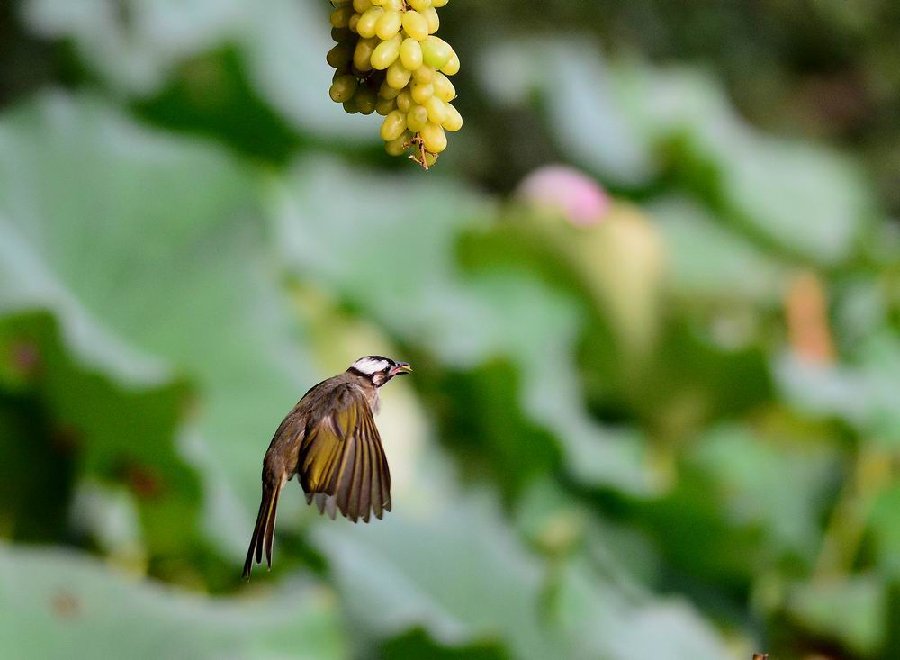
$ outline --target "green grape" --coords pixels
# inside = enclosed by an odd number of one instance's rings
[[[429,36],[421,42],[421,46],[423,55],[423,61],[426,65],[435,69],[439,69],[445,66],[454,53],[450,45],[440,38],[432,36]]]
[[[410,109],[406,116],[409,130],[417,132],[425,128],[428,122],[428,115],[427,110],[423,105],[411,104]]]
[[[385,11],[379,19],[376,25],[376,35],[384,41],[391,39],[400,32],[402,21],[400,11]]]
[[[397,61],[388,66],[386,78],[388,85],[397,89],[403,89],[409,83],[410,75],[410,71],[406,69]]]
[[[407,35],[416,41],[420,41],[428,35],[428,22],[424,15],[414,10],[409,10],[403,14],[402,21],[402,26]]]
[[[400,34],[396,34],[393,38],[387,41],[382,41],[375,49],[371,56],[371,60],[373,68],[381,70],[386,69],[398,59],[401,42]]]
[[[428,121],[435,124],[443,124],[448,115],[447,105],[440,99],[436,96],[432,96],[427,99],[424,105],[427,111]]]
[[[431,96],[433,95],[434,91],[433,85],[429,84],[414,84],[410,86],[410,94],[413,101],[418,104],[424,105]]]
[[[372,69],[371,58],[376,46],[380,42],[375,38],[369,39],[360,39],[357,43],[353,57],[353,64],[356,69],[361,72],[369,71]]]
[[[436,10],[433,6],[421,13],[426,20],[428,34],[434,34],[439,29],[439,18]]]
[[[328,95],[349,113],[378,114],[383,117],[380,132],[388,154],[398,156],[411,150],[410,157],[426,169],[434,164],[447,145],[446,132],[459,131],[463,124],[462,116],[450,102],[456,98],[455,87],[448,77],[459,71],[460,62],[452,47],[446,42],[434,35],[440,25],[437,8],[445,6],[449,0],[330,0],[335,9],[330,16],[331,34],[336,43],[328,52],[326,60],[335,71]]]
[[[374,113],[377,100],[376,94],[371,89],[364,88],[358,89],[352,100],[356,101],[357,111],[362,114],[367,115]]]
[[[408,91],[401,91],[396,98],[396,104],[398,109],[407,114],[410,110],[412,105],[412,101]]]
[[[353,58],[353,48],[347,43],[338,43],[333,48],[328,51],[326,59],[328,64],[333,68],[338,69],[343,69],[348,67]]]
[[[373,6],[361,15],[356,26],[356,32],[362,38],[366,39],[373,38],[376,33],[376,26],[384,11],[381,7]]]
[[[412,78],[416,84],[427,84],[432,82],[434,78],[435,70],[427,66],[421,66],[412,72]]]
[[[359,110],[355,98],[351,98],[343,102],[343,107],[344,111],[348,114],[355,114],[359,112]]]
[[[386,116],[397,108],[396,100],[379,97],[375,104],[375,112],[382,116]]]
[[[412,137],[409,132],[405,132],[399,137],[385,143],[385,149],[388,154],[392,156],[400,156],[404,154],[408,148]]]
[[[418,41],[410,37],[402,41],[399,55],[401,63],[407,70],[414,71],[421,67],[423,58],[421,47]]]
[[[345,6],[335,9],[330,15],[330,24],[335,28],[345,28],[348,26],[350,17],[354,14],[352,6]]]
[[[434,92],[437,97],[448,103],[456,97],[455,87],[448,77],[442,73],[436,72],[432,83],[434,87]]]
[[[339,43],[349,41],[356,38],[356,35],[346,27],[342,28],[332,27],[331,32],[331,36],[332,40]]]
[[[400,94],[402,90],[391,87],[386,80],[381,83],[378,93],[379,97],[389,100],[393,100]]]
[[[441,67],[439,67],[440,71],[449,76],[455,75],[459,71],[460,67],[460,62],[455,52],[452,52],[450,59]]]
[[[405,115],[398,110],[394,110],[385,117],[382,123],[380,133],[383,140],[387,141],[391,141],[400,137],[407,127],[407,120]]]
[[[463,119],[461,115],[452,104],[446,104],[447,110],[447,115],[445,119],[441,124],[446,131],[454,132],[460,130],[463,125]]]
[[[329,95],[334,102],[343,103],[352,98],[357,88],[357,79],[351,75],[336,75],[333,80],[332,84],[329,89]]]
[[[444,129],[440,126],[433,123],[428,123],[423,128],[418,131],[424,147],[428,151],[434,154],[438,154],[445,150],[447,145],[446,135]]]

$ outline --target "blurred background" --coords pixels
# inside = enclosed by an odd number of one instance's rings
[[[376,117],[348,116],[328,99],[329,4],[323,0],[13,0],[0,4],[0,649],[3,658],[499,658],[719,659],[769,652],[778,658],[900,658],[900,136],[900,4],[889,0],[816,0],[739,2],[454,0],[440,10],[442,35],[458,52],[463,68],[454,79],[465,126],[430,172],[383,154]],[[379,423],[394,479],[393,512],[369,526],[318,518],[292,481],[281,499],[273,569],[241,582],[240,569],[258,505],[261,459],[276,426],[306,388],[370,353],[411,361],[416,373],[385,388]]]

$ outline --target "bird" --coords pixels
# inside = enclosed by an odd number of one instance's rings
[[[409,363],[374,355],[359,358],[342,373],[316,384],[305,393],[277,428],[263,460],[261,501],[243,572],[243,579],[249,579],[254,560],[260,564],[264,551],[267,567],[271,570],[276,510],[282,488],[297,474],[308,504],[315,503],[320,513],[335,519],[337,511],[355,523],[360,519],[367,523],[373,514],[378,519],[391,508],[390,487],[390,472],[374,417],[380,407],[378,389],[396,376],[412,373]]]

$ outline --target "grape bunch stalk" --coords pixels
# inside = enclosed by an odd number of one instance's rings
[[[375,112],[384,117],[380,131],[387,153],[397,157],[409,152],[409,157],[427,169],[447,147],[446,132],[459,131],[464,120],[451,102],[457,95],[449,78],[459,70],[460,62],[452,47],[435,35],[440,24],[437,10],[450,0],[330,0],[334,8],[330,17],[333,38],[337,43],[327,54],[327,63],[336,70],[329,93],[332,100],[342,104],[346,112],[368,114]]]

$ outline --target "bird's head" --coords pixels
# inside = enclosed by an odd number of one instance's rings
[[[369,379],[375,387],[379,387],[391,380],[395,376],[409,374],[412,370],[408,363],[395,361],[389,358],[378,356],[366,356],[358,359],[349,367],[347,371]]]

